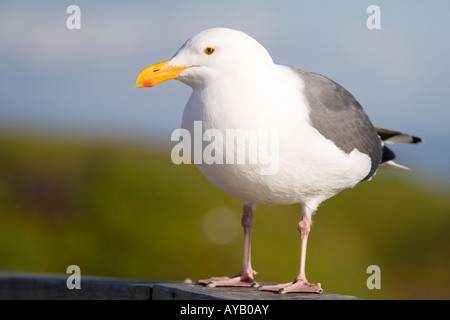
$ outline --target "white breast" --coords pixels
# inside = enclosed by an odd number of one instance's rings
[[[268,175],[261,175],[262,164],[196,164],[201,172],[215,185],[226,192],[249,203],[274,205],[279,204],[301,203],[310,207],[314,211],[316,205],[346,188],[352,187],[366,176],[370,169],[371,165],[370,157],[354,149],[349,155],[337,148],[333,142],[324,138],[309,122],[309,106],[302,93],[303,81],[287,67],[277,66],[269,77],[256,80],[250,84],[232,83],[228,82],[212,84],[218,87],[209,86],[194,91],[184,111],[182,125],[194,138],[194,121],[202,121],[204,131],[213,128],[218,130],[226,137],[227,130],[243,129],[269,133],[277,132],[279,140],[277,153],[270,156],[278,158],[278,169],[276,173]],[[249,142],[261,146],[261,141],[258,137]],[[223,148],[223,158],[225,163],[226,148]],[[210,142],[203,142],[204,149]]]

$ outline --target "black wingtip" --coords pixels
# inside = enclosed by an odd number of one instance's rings
[[[381,163],[382,163],[395,159],[396,157],[395,153],[392,150],[385,146],[383,146],[382,151],[382,158]]]
[[[412,141],[410,142],[414,144],[423,143],[424,141],[424,140],[418,137],[414,136],[412,136]]]

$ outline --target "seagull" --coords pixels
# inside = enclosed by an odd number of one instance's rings
[[[171,59],[145,68],[137,75],[135,87],[151,87],[170,79],[176,79],[192,88],[192,93],[184,109],[181,126],[190,136],[200,135],[202,152],[215,141],[215,146],[226,145],[226,149],[216,147],[215,162],[194,161],[199,170],[217,187],[242,201],[243,207],[242,224],[244,235],[242,268],[235,277],[215,277],[199,280],[198,284],[213,287],[256,287],[260,290],[283,293],[308,292],[319,293],[323,291],[320,283],[312,284],[308,282],[305,272],[307,243],[312,221],[312,216],[322,202],[348,188],[352,188],[360,182],[371,180],[379,167],[407,169],[393,161],[395,154],[385,145],[395,143],[420,143],[423,139],[396,131],[374,126],[358,101],[344,88],[329,78],[303,69],[275,64],[267,50],[253,38],[243,32],[226,28],[215,28],[202,31],[187,40]],[[251,264],[251,238],[253,226],[254,210],[258,204],[273,205],[301,204],[301,217],[297,226],[300,234],[300,268],[293,282],[273,285],[259,285],[254,278],[256,273]],[[230,132],[252,132],[257,134],[247,134],[244,147],[235,147],[236,142],[227,137]],[[250,162],[248,154],[239,161],[234,161],[239,152],[249,152],[253,145],[262,157]],[[267,167],[267,161],[277,159],[276,170],[262,172],[262,168]],[[202,134],[212,130],[215,134],[206,139]],[[196,137],[185,142],[193,148],[200,148],[192,145]],[[270,155],[266,148],[269,144],[275,147]]]

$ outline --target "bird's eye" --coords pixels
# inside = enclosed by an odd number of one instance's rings
[[[206,47],[208,48],[205,48],[203,52],[207,55],[212,55],[215,51],[215,49],[211,47]]]

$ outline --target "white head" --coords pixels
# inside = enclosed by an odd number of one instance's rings
[[[204,85],[206,81],[223,80],[230,80],[242,78],[249,74],[254,76],[263,69],[273,65],[273,61],[266,49],[251,37],[242,32],[225,28],[213,28],[201,32],[190,38],[177,52],[171,59],[144,69],[138,76],[136,83],[136,87],[151,87],[163,81],[171,79],[177,79],[190,86],[196,88]]]

